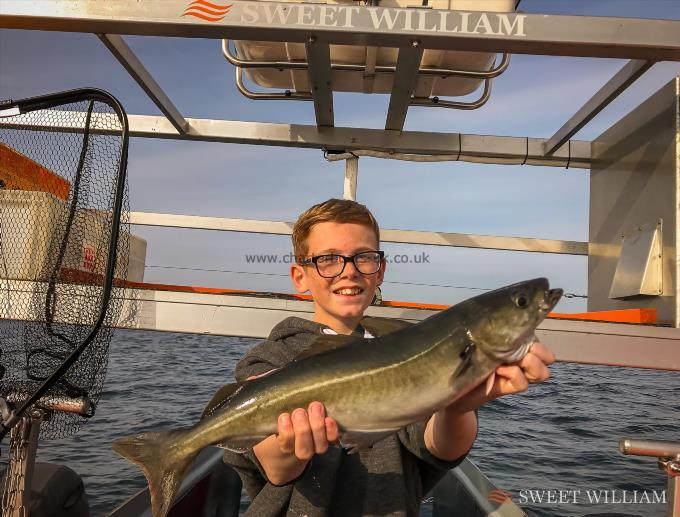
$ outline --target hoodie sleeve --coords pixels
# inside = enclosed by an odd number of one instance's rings
[[[424,494],[430,491],[441,479],[447,471],[456,467],[463,462],[469,453],[469,451],[464,454],[455,460],[449,461],[442,460],[432,454],[427,448],[424,438],[425,428],[427,424],[427,420],[423,420],[409,425],[399,431],[398,435],[403,447],[415,457],[421,481]]]

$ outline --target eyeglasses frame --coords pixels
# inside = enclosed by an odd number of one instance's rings
[[[307,265],[314,264],[318,274],[324,278],[333,278],[342,275],[348,262],[352,262],[357,272],[363,275],[369,275],[376,274],[381,270],[385,255],[384,251],[378,250],[365,250],[357,253],[351,256],[346,256],[336,253],[328,253],[321,255],[313,256],[302,260],[298,263],[303,266]],[[342,258],[344,262],[340,271],[336,275],[330,276],[324,276],[319,270],[317,262],[320,258],[327,256],[338,256]],[[361,272],[355,262],[356,257],[365,253],[377,253],[380,257],[380,262],[377,270],[372,273],[365,273]]]

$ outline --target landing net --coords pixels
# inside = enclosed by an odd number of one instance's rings
[[[40,430],[40,439],[60,438],[74,433],[95,412],[105,377],[112,326],[120,323],[130,292],[124,288],[128,270],[129,244],[128,197],[125,179],[128,137],[125,113],[115,98],[100,90],[87,89],[67,92],[0,105],[0,319],[0,395],[18,408],[29,405],[49,410]],[[133,317],[128,306],[125,317]]]

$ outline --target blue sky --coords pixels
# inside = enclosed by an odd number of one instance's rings
[[[357,199],[371,208],[383,228],[395,228],[588,241],[588,174],[586,170],[456,163],[419,164],[361,158]],[[224,144],[133,139],[130,147],[129,174],[132,210],[239,218],[291,220],[313,203],[342,195],[343,164],[325,162],[320,151]],[[491,100],[482,109],[466,112],[411,107],[404,128],[410,130],[548,137],[624,64],[623,60],[514,55],[509,70],[495,81]],[[94,35],[0,30],[0,98],[18,98],[82,86],[99,86],[119,97],[129,114],[161,114]],[[235,88],[233,67],[222,58],[219,41],[175,38],[125,37],[127,41],[183,114],[188,117],[312,124],[314,120],[312,103],[252,101],[241,96]],[[521,279],[543,275],[572,293],[587,292],[587,262],[585,258],[522,253],[385,244],[388,253],[429,254],[429,264],[389,265],[384,292],[387,299],[452,303],[476,293],[468,289],[405,285],[400,282],[492,288]],[[222,287],[290,291],[286,265],[248,265],[244,254],[289,252],[288,237],[137,227],[133,231],[148,240],[147,264],[254,273],[242,274],[147,268],[146,281]],[[528,12],[680,19],[680,0],[523,0],[520,8]],[[680,72],[680,63],[658,63],[576,136],[579,140],[594,138]],[[387,95],[335,94],[336,126],[382,128],[389,100]],[[586,305],[579,299],[562,301],[561,311],[582,310]]]

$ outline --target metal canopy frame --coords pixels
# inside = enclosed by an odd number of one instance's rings
[[[401,49],[385,129],[401,132],[408,105],[435,105],[439,100],[411,99],[410,94],[422,51],[426,49],[442,49],[546,55],[623,58],[633,59],[546,142],[542,155],[551,155],[656,61],[667,60],[680,61],[680,21],[606,17],[549,15],[521,13],[468,12],[425,9],[403,9],[366,6],[232,0],[225,15],[212,21],[191,17],[186,0],[166,0],[159,2],[80,0],[4,0],[0,5],[0,28],[28,29],[96,33],[165,115],[179,133],[189,133],[192,128],[120,36],[125,34],[180,37],[300,42],[307,44],[307,56],[318,130],[333,126],[333,106],[330,79],[331,65],[328,50],[330,44],[394,47]],[[269,98],[264,94],[251,93],[251,98]],[[484,99],[490,86],[486,80]],[[238,88],[245,88],[240,80]]]
[[[320,129],[313,125],[250,122],[188,118],[189,130],[185,133],[179,133],[165,116],[128,115],[131,137],[188,140],[315,149],[356,151],[369,149],[391,153],[401,153],[415,156],[424,162],[430,157],[436,158],[446,154],[453,160],[477,163],[563,167],[590,169],[590,142],[574,140],[551,155],[545,155],[543,150],[548,140],[536,138],[411,131],[402,132],[343,127],[324,127]],[[55,117],[60,123],[49,127],[62,131],[81,131],[79,127],[70,125]],[[107,127],[105,120],[97,124],[98,129]],[[49,129],[42,126],[25,125],[34,129]],[[0,118],[0,124],[10,125],[10,121]],[[108,116],[103,114],[95,114],[94,118]],[[95,128],[94,132],[103,131]]]
[[[114,3],[95,0],[3,0],[0,9],[3,28],[137,35],[292,42],[304,43],[313,35],[320,43],[404,48],[417,38],[423,48],[448,50],[452,49],[484,52],[663,60],[680,60],[680,21],[607,17],[550,15],[523,13],[464,12],[427,9],[406,9],[366,6],[281,2],[262,2],[255,0],[232,0],[228,11],[220,20],[208,21],[186,15],[187,0],[170,0],[142,2],[135,0],[118,0]]]
[[[138,137],[179,139],[335,150],[396,153],[420,161],[447,159],[481,163],[535,165],[582,168],[590,168],[590,142],[570,140],[582,127],[660,59],[680,61],[680,21],[625,18],[455,11],[367,6],[233,0],[222,18],[210,21],[190,16],[187,0],[148,1],[124,0],[105,3],[98,0],[5,0],[0,3],[0,28],[95,33],[162,112],[164,117],[129,115],[131,135]],[[485,89],[479,102],[484,103],[489,94],[491,78],[506,69],[510,53],[626,58],[631,60],[549,139],[402,131],[408,106],[440,104],[458,107],[456,102],[412,98],[417,74],[462,74],[458,71],[420,68],[424,49],[446,49],[503,53],[502,63],[485,73]],[[237,67],[237,88],[252,99],[313,100],[317,125],[278,124],[184,118],[124,40],[123,34],[221,39],[225,58]],[[385,130],[334,127],[331,69],[355,66],[330,63],[330,44],[356,44],[371,47],[398,47],[399,51],[396,67],[373,67],[375,72],[395,74]],[[301,42],[305,44],[307,63],[289,63],[290,68],[307,69],[313,92],[259,93],[248,91],[243,83],[242,67],[269,66],[273,63],[241,62],[229,52],[228,39]],[[428,242],[442,245],[559,253],[584,254],[586,243],[425,232],[405,237],[406,233],[395,229],[395,242]],[[172,226],[183,216],[181,227],[206,228],[204,220],[174,214],[137,214],[149,224]],[[222,222],[208,224],[216,229],[255,228],[262,222]],[[58,127],[67,131],[79,128]]]

